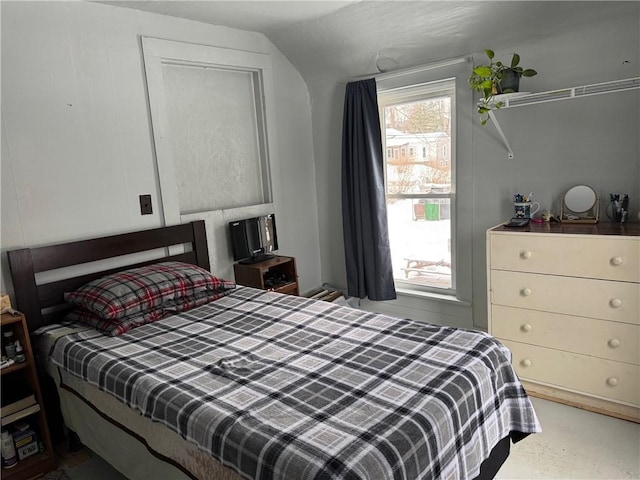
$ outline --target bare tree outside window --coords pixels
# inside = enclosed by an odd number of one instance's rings
[[[386,164],[386,183],[388,218],[394,277],[398,283],[430,289],[452,289],[454,284],[452,279],[451,230],[452,201],[456,192],[452,185],[452,129],[452,106],[454,95],[452,85],[445,83],[442,89],[434,92],[432,88],[421,95],[412,94],[409,101],[403,101],[402,95],[396,93],[389,100],[382,91],[379,95],[383,118],[385,147],[388,153]]]

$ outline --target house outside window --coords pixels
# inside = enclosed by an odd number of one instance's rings
[[[455,223],[454,213],[455,209],[454,158],[451,146],[455,141],[451,126],[454,122],[455,86],[454,79],[413,86],[379,91],[378,96],[385,148],[396,148],[422,151],[422,157],[401,155],[385,162],[385,184],[390,245],[395,283],[400,287],[419,290],[453,293],[455,284],[452,253],[455,249],[455,237],[452,230]],[[445,160],[447,152],[452,152],[451,161]]]

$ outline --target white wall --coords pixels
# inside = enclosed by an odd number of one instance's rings
[[[512,217],[510,198],[517,192],[534,192],[536,200],[557,212],[559,198],[570,186],[581,183],[592,185],[601,195],[603,208],[609,192],[630,193],[632,212],[640,210],[640,144],[637,139],[640,128],[640,90],[629,92],[520,108],[497,113],[517,157],[510,161],[493,125],[482,126],[477,122],[473,125],[471,161],[463,160],[467,167],[457,175],[470,176],[473,200],[469,211],[457,212],[471,219],[472,261],[463,267],[462,276],[472,277],[471,309],[459,304],[404,296],[393,302],[364,302],[367,308],[425,321],[487,328],[486,302],[485,230]],[[505,25],[500,34],[504,40],[498,44],[480,43],[477,49],[492,48],[500,55],[516,51],[522,56],[522,65],[539,71],[539,76],[524,79],[521,88],[525,91],[541,91],[640,76],[640,30],[638,26],[638,3],[629,5],[616,17],[575,26],[562,32],[530,40],[522,40],[520,30]],[[346,81],[368,73],[355,64],[349,71],[330,71],[319,73],[310,65],[299,66],[307,81],[312,100],[323,281],[344,287],[346,283],[342,239],[340,184],[342,108]],[[607,9],[606,4],[586,2],[581,8]],[[447,51],[447,57],[463,56],[471,51]]]
[[[155,206],[159,202],[159,186],[154,156],[139,35],[271,54],[277,103],[276,112],[279,154],[277,171],[272,172],[282,186],[274,195],[281,254],[296,256],[302,292],[320,285],[318,230],[309,94],[303,79],[295,69],[263,35],[117,7],[83,2],[2,2],[2,203],[1,208],[2,290],[11,291],[5,251],[25,246],[35,246],[161,226],[160,210],[155,207],[153,215],[140,216],[139,194],[151,194]]]

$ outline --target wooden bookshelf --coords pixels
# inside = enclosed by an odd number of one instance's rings
[[[3,389],[24,382],[35,396],[38,408],[31,407],[24,409],[25,415],[13,413],[7,416],[0,411],[0,416],[5,420],[10,417],[10,422],[6,426],[11,430],[11,426],[20,421],[28,423],[30,428],[34,430],[43,448],[40,452],[18,461],[16,465],[10,468],[2,468],[1,475],[3,480],[25,480],[30,479],[55,469],[57,465],[45,414],[43,401],[27,324],[25,316],[21,313],[14,315],[5,313],[1,315],[1,321],[0,326],[3,332],[7,329],[13,330],[15,339],[20,341],[23,348],[26,359],[23,363],[15,363],[0,370]]]

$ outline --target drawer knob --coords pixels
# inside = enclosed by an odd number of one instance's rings
[[[607,385],[614,387],[618,385],[618,379],[615,377],[609,377],[606,381]]]
[[[615,338],[608,340],[608,346],[611,348],[617,348],[619,347],[621,343],[619,339]]]
[[[532,290],[529,288],[525,288],[521,290],[521,295],[524,296],[530,296],[532,294]]]
[[[526,358],[521,361],[521,365],[526,368],[526,367],[530,367],[532,365],[532,361],[530,359]]]
[[[521,326],[521,330],[524,332],[530,332],[532,330],[532,326],[529,324],[524,324]]]
[[[621,257],[617,256],[613,257],[612,257],[610,261],[611,265],[616,266],[618,266],[622,264],[623,263],[623,259]]]
[[[531,258],[532,257],[532,253],[529,251],[523,251],[520,253],[520,257],[523,259],[527,260]]]
[[[611,299],[609,303],[612,308],[618,308],[622,306],[622,300],[617,298]]]

